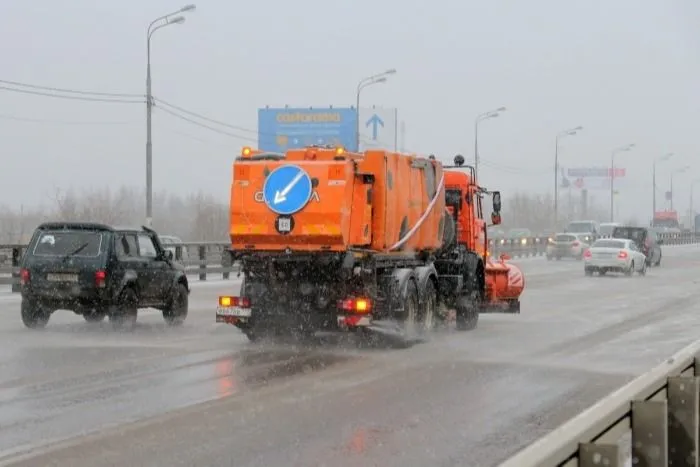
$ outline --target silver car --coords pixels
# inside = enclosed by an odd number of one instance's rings
[[[584,251],[587,249],[591,242],[591,236],[588,234],[558,233],[549,239],[546,251],[546,257],[548,261],[555,257],[558,260],[564,257],[575,258],[579,260],[582,259]]]
[[[183,243],[179,237],[167,235],[159,235],[160,242],[165,250],[171,251],[175,260],[180,262],[188,260],[188,252],[186,247],[181,247],[181,257],[177,259],[176,250],[176,246]]]
[[[636,272],[640,275],[646,275],[646,257],[637,246],[635,242],[627,239],[622,239],[611,238],[597,240],[585,251],[583,256],[584,262],[584,271],[586,276],[591,276],[595,272],[602,276],[608,272],[616,272],[631,276]]]

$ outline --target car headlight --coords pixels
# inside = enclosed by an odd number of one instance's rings
[[[522,240],[521,238],[521,244],[525,245],[527,243],[527,239],[523,238]]]

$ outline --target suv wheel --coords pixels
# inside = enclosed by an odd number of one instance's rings
[[[186,318],[188,313],[188,290],[184,284],[177,284],[173,291],[173,295],[169,306],[163,310],[163,317],[168,325],[175,326],[182,325]]]
[[[115,328],[124,329],[132,329],[135,325],[137,317],[138,305],[138,297],[135,290],[131,287],[126,289],[122,292],[116,307],[113,307],[109,317],[110,321]]]
[[[42,329],[47,325],[51,313],[36,303],[26,300],[22,300],[21,305],[21,317],[24,324],[27,328],[34,329]]]

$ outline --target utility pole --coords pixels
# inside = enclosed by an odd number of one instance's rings
[[[365,87],[381,83],[385,83],[387,80],[387,76],[391,75],[396,73],[396,69],[390,69],[383,72],[361,79],[358,83],[356,91],[356,133],[355,137],[356,147],[354,148],[355,152],[360,150],[360,102],[361,92]]]
[[[617,153],[629,151],[636,146],[634,143],[625,146],[614,149],[611,154],[610,181],[610,223],[614,222],[615,213],[614,208],[614,190],[615,168],[615,156]]]
[[[478,175],[479,160],[478,143],[478,126],[481,121],[492,118],[498,117],[500,113],[506,111],[506,107],[500,107],[500,108],[480,114],[476,117],[474,125],[474,166],[476,179],[479,180]]]
[[[670,210],[673,211],[673,205],[674,191],[673,184],[674,174],[678,174],[683,173],[688,170],[691,166],[684,166],[679,168],[678,168],[674,171],[671,172],[670,177]]]
[[[185,22],[185,16],[172,16],[182,13],[195,10],[196,6],[193,4],[189,4],[174,12],[157,18],[150,23],[147,29],[147,59],[146,82],[146,185],[146,225],[152,228],[153,211],[152,160],[152,114],[153,102],[151,72],[151,40],[154,33],[158,30],[170,25],[177,24],[181,24]],[[156,26],[156,24],[163,21],[165,22]]]
[[[652,185],[653,195],[652,200],[653,208],[652,219],[652,223],[657,211],[656,194],[656,187],[657,189],[656,180],[656,164],[659,162],[666,161],[672,157],[674,153],[668,153],[664,155],[657,158],[653,161],[652,172]]]
[[[554,171],[554,223],[553,227],[557,230],[558,220],[558,215],[559,209],[558,205],[559,197],[559,172],[559,159],[558,155],[559,151],[559,142],[560,138],[577,134],[577,132],[583,129],[581,125],[561,132],[556,135],[555,142]]]

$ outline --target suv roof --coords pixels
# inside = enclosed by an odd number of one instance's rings
[[[126,231],[131,232],[140,232],[149,231],[151,230],[145,227],[121,226],[111,226],[106,224],[89,222],[46,222],[39,225],[36,229],[39,230],[90,230],[111,231],[113,232],[118,231],[122,232]]]

